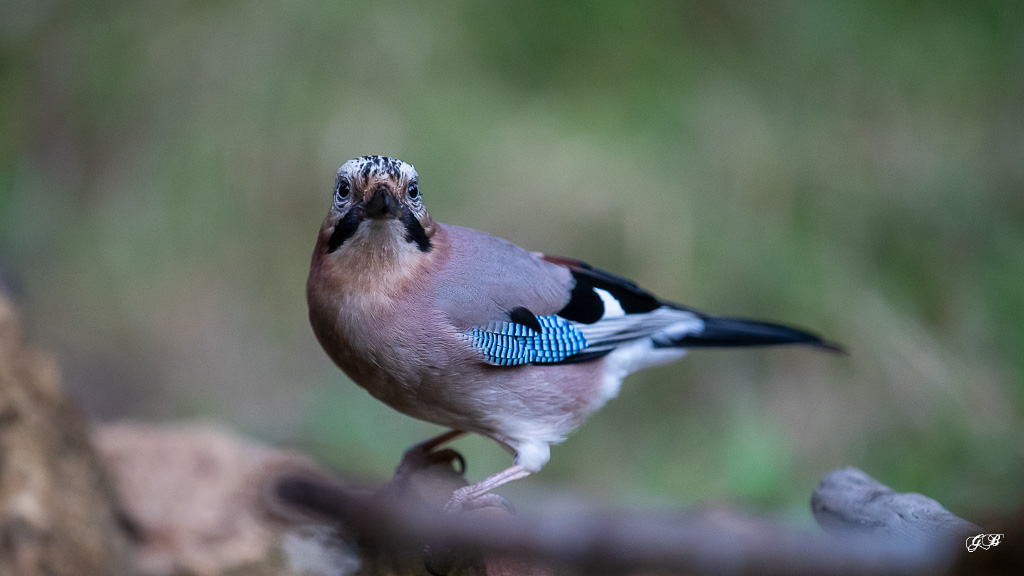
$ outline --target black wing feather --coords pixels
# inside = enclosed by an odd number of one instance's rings
[[[801,344],[841,353],[846,353],[845,349],[834,343],[825,340],[815,334],[787,326],[761,321],[738,318],[716,317],[700,314],[705,329],[697,333],[690,333],[676,339],[663,341],[655,341],[655,345],[661,347],[706,348],[763,346]]]
[[[575,282],[568,304],[557,315],[569,320],[591,325],[601,319],[605,311],[603,302],[600,297],[593,289],[597,288],[606,291],[614,297],[627,314],[647,313],[666,304],[626,278],[598,269],[578,260],[546,255],[544,260],[569,268]]]
[[[541,325],[534,314],[525,307],[517,307],[510,311],[509,316],[510,321],[526,327],[539,334],[543,329]]]
[[[557,315],[568,320],[591,325],[601,320],[605,312],[604,302],[594,289],[605,290],[616,299],[626,314],[643,314],[665,307],[696,315],[705,324],[702,331],[688,333],[680,337],[655,341],[655,346],[662,347],[703,348],[765,346],[795,344],[807,345],[845,354],[844,348],[812,333],[782,325],[755,320],[711,316],[689,307],[661,300],[626,278],[595,268],[582,261],[556,256],[545,255],[543,260],[569,268],[575,282],[569,302]],[[585,350],[560,362],[566,363],[591,361],[604,356],[612,350],[603,346],[616,345],[620,340],[608,339],[601,342],[601,350]],[[623,333],[620,338],[623,342],[637,338],[635,334]]]

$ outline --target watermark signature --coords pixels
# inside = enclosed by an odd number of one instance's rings
[[[980,548],[986,550],[999,544],[1004,535],[1002,534],[981,534],[967,538],[966,543],[967,551],[972,552]]]

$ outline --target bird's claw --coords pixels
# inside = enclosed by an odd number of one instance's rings
[[[503,508],[511,515],[515,515],[515,509],[509,501],[500,495],[492,493],[479,494],[474,496],[471,492],[464,489],[460,489],[453,492],[452,496],[444,506],[444,511],[449,514],[455,514],[488,507],[496,507]]]
[[[423,445],[417,445],[407,450],[404,454],[402,459],[395,472],[395,477],[400,478],[405,477],[416,471],[437,465],[451,466],[460,475],[464,475],[466,468],[466,460],[457,450],[446,448],[437,450]],[[457,461],[459,464],[457,468],[453,463]]]

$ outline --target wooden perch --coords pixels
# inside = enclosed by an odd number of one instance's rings
[[[427,497],[392,486],[375,494],[355,492],[322,477],[285,474],[274,480],[273,496],[287,506],[339,522],[358,535],[361,546],[396,556],[413,557],[427,547],[446,550],[456,557],[517,557],[524,561],[576,567],[589,574],[599,567],[602,572],[626,573],[653,568],[687,572],[726,572],[732,574],[909,574],[941,572],[957,549],[947,538],[977,528],[963,520],[934,523],[932,515],[901,520],[909,525],[919,521],[930,527],[908,532],[936,537],[892,538],[890,532],[845,532],[838,537],[732,512],[685,513],[574,509],[524,517],[473,514],[447,515],[440,511],[439,496]],[[857,518],[899,516],[888,504],[859,498],[852,492],[845,498],[847,515]],[[849,488],[855,493],[865,486],[888,491],[899,505],[919,498],[904,499],[876,482],[862,482]],[[823,501],[844,490],[826,479],[814,500]],[[871,479],[861,472],[850,468],[839,473],[858,473],[861,480]],[[437,474],[437,470],[418,474]]]

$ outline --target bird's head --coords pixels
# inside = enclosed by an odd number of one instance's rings
[[[347,161],[339,168],[335,182],[332,206],[322,228],[320,246],[324,252],[373,257],[398,258],[404,255],[426,254],[432,250],[431,240],[437,228],[422,202],[417,173],[412,165],[394,158],[382,156],[364,156]]]

